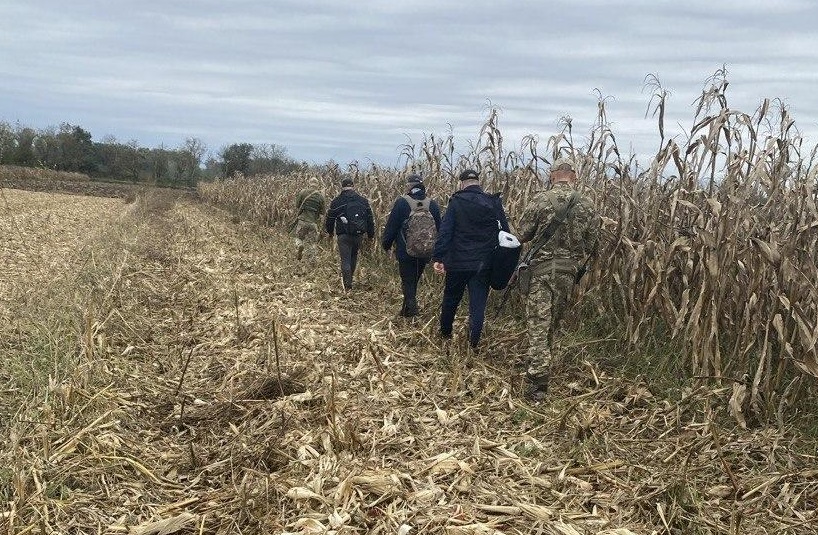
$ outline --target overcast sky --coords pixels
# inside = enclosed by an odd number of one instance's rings
[[[425,133],[446,134],[450,124],[462,150],[476,137],[490,103],[501,109],[500,125],[506,141],[513,146],[529,132],[545,138],[557,132],[560,116],[573,116],[575,132],[585,135],[597,110],[596,90],[609,97],[608,114],[621,147],[652,154],[658,141],[656,120],[645,116],[650,92],[643,89],[646,75],[654,73],[671,93],[667,123],[672,134],[692,124],[692,104],[709,75],[727,65],[730,106],[753,113],[764,97],[781,97],[788,103],[803,136],[812,141],[818,133],[818,2],[811,0],[641,0],[507,1],[390,0],[325,1],[311,0],[95,0],[0,0],[0,120],[40,129],[66,122],[86,128],[98,142],[108,135],[149,147],[177,147],[188,137],[199,137],[214,153],[233,142],[282,145],[297,160],[397,164],[400,145]]]

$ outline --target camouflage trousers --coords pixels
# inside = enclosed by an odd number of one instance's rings
[[[552,363],[553,336],[568,306],[574,283],[574,274],[562,272],[548,272],[532,274],[526,302],[526,309],[529,344],[528,354],[529,360],[527,374],[530,379],[535,382],[539,379],[547,379],[549,367]]]
[[[319,229],[316,223],[298,220],[295,229],[295,241],[297,249],[297,256],[300,261],[302,258],[311,259],[316,255],[316,247],[319,237]]]

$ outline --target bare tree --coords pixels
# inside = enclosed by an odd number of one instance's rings
[[[202,160],[208,149],[202,140],[194,137],[188,137],[178,150],[177,169],[177,177],[180,181],[184,181],[188,187],[193,187],[198,179],[201,172],[201,167]]]

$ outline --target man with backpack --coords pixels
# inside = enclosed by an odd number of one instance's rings
[[[475,170],[467,169],[459,175],[460,189],[450,199],[442,221],[433,256],[435,273],[445,274],[445,285],[440,320],[440,337],[451,338],[456,310],[467,287],[469,292],[469,342],[472,348],[477,348],[481,337],[491,280],[491,261],[494,250],[498,245],[498,230],[510,231],[500,196],[486,194],[480,186],[479,176]]]
[[[320,184],[317,178],[313,177],[308,181],[308,187],[300,191],[296,199],[296,209],[295,240],[297,248],[297,258],[300,262],[303,256],[311,260],[315,254],[316,244],[320,236],[319,229],[319,222],[324,213],[326,206],[326,199],[320,188]]]
[[[353,190],[353,178],[347,177],[341,180],[342,189],[339,195],[331,201],[327,214],[325,226],[326,231],[330,236],[334,232],[337,237],[338,249],[341,262],[341,267],[344,289],[349,291],[352,287],[353,277],[357,263],[358,252],[365,233],[370,239],[374,239],[374,220],[371,208],[368,200]]]
[[[550,172],[551,188],[535,195],[524,210],[519,229],[521,242],[532,242],[529,266],[527,270],[526,309],[529,342],[526,397],[533,401],[542,401],[547,394],[554,333],[568,305],[573,287],[581,278],[588,261],[596,255],[601,219],[596,212],[593,201],[576,189],[576,167],[569,158],[557,158],[552,164]]]
[[[417,291],[418,283],[433,252],[441,220],[439,206],[437,202],[427,197],[425,187],[420,176],[413,174],[406,178],[406,194],[396,199],[388,218],[382,238],[382,246],[388,252],[394,243],[404,302],[398,315],[405,317],[412,317],[418,315]]]

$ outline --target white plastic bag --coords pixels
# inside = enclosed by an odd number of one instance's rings
[[[519,239],[514,235],[506,231],[500,230],[498,234],[498,242],[500,247],[513,249],[521,246]]]

